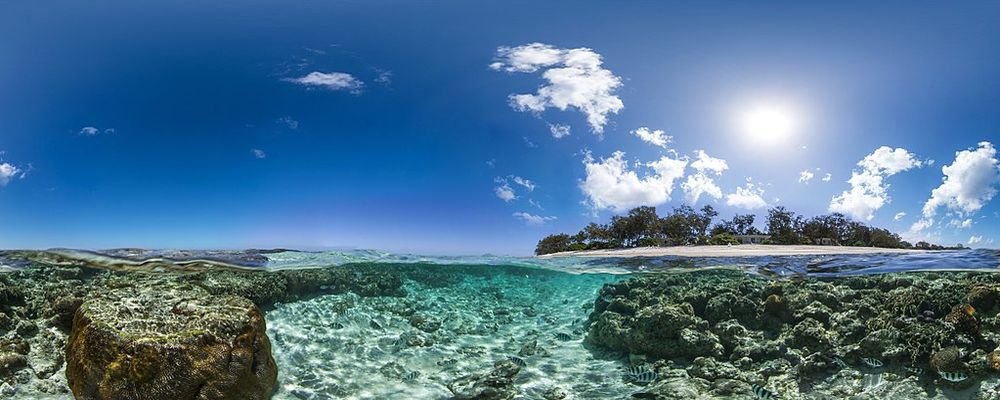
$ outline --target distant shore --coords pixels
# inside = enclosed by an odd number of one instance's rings
[[[717,245],[697,246],[642,247],[631,248],[573,251],[561,252],[542,255],[537,257],[542,258],[575,256],[582,257],[652,257],[669,256],[692,257],[734,257],[767,256],[812,255],[874,254],[885,253],[918,253],[926,250],[866,247],[838,246],[796,245],[735,245],[731,246]]]

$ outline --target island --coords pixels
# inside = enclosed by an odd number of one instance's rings
[[[858,254],[966,249],[963,245],[946,246],[920,241],[914,244],[902,239],[899,234],[853,220],[840,212],[806,218],[780,206],[768,209],[763,231],[755,226],[756,214],[738,214],[729,219],[712,224],[719,213],[709,204],[698,210],[684,204],[672,209],[669,214],[660,217],[655,207],[643,206],[634,208],[624,215],[614,215],[607,224],[590,223],[574,235],[563,233],[549,235],[539,241],[535,250],[535,256],[588,256],[605,257],[672,256],[708,257],[725,256]]]

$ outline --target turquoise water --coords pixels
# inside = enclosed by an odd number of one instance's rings
[[[279,369],[275,399],[438,399],[461,398],[532,399],[715,398],[768,398],[754,384],[785,399],[907,399],[1000,399],[1000,365],[990,366],[990,352],[1000,346],[1000,251],[984,250],[874,255],[722,258],[603,258],[429,257],[369,251],[329,252],[267,251],[155,251],[121,250],[97,253],[56,251],[99,269],[177,273],[173,268],[242,269],[250,271],[280,271],[335,266],[383,270],[401,277],[403,295],[363,296],[350,292],[321,294],[264,306],[268,337]],[[31,367],[1,380],[11,391],[0,394],[9,398],[73,398],[67,393],[52,393],[65,384],[64,369],[45,376]],[[952,320],[953,308],[968,303],[976,308],[974,329]],[[0,272],[34,269],[30,261],[0,256]],[[508,380],[490,378],[490,374],[508,367],[516,369]],[[948,363],[936,361],[953,350],[959,355]],[[66,333],[41,325],[41,330],[64,338]],[[16,329],[0,330],[0,338],[19,335]],[[484,381],[497,385],[483,392]]]

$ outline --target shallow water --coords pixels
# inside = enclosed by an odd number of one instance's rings
[[[523,364],[509,382],[503,383],[494,398],[539,399],[618,399],[640,394],[646,398],[755,398],[750,385],[758,384],[786,398],[900,398],[1000,399],[1000,375],[987,354],[1000,345],[1000,251],[978,250],[901,254],[724,258],[535,259],[492,256],[466,257],[428,257],[368,251],[328,252],[197,252],[123,250],[97,253],[58,251],[43,260],[0,254],[0,271],[27,271],[41,264],[81,266],[121,271],[140,268],[162,274],[190,273],[191,268],[280,271],[332,266],[375,268],[400,275],[404,296],[363,296],[353,292],[319,293],[293,301],[264,305],[268,335],[279,372],[276,399],[445,399],[476,392],[468,384],[513,360]],[[64,368],[42,374],[32,366],[0,378],[12,391],[0,393],[0,398],[71,398],[65,387]],[[951,320],[952,308],[968,302],[976,305],[974,332]],[[936,371],[931,359],[954,347],[961,358],[946,367],[956,371]],[[627,367],[648,369],[655,376],[648,382],[628,374]],[[39,330],[63,340],[67,333],[39,321]],[[947,382],[939,372],[962,372],[968,376],[960,382]],[[0,329],[0,338],[21,335],[15,328]],[[873,369],[862,359],[876,358],[885,365]],[[772,295],[781,299],[781,310],[775,311]]]

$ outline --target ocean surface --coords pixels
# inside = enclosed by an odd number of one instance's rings
[[[1000,399],[1000,353],[992,353],[1000,344],[1000,250],[969,250],[900,254],[718,258],[540,258],[495,256],[439,257],[396,254],[369,250],[316,252],[284,251],[195,251],[126,249],[95,252],[51,250],[97,270],[171,274],[190,273],[191,268],[274,272],[339,266],[382,270],[400,275],[402,296],[363,295],[350,291],[320,294],[262,306],[278,377],[274,399],[439,399],[462,398],[529,399],[725,398],[744,399],[884,399],[889,398]],[[30,366],[16,372],[0,370],[0,398],[74,398],[53,388],[65,384],[65,366],[48,376]],[[0,253],[0,275],[37,268],[40,261]],[[0,338],[25,334],[9,327],[0,331]]]

